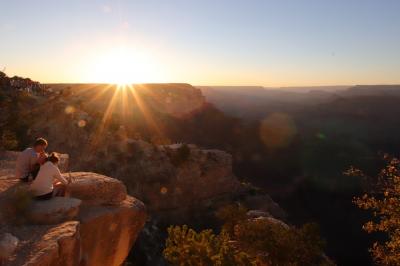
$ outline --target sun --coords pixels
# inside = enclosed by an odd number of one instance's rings
[[[151,57],[142,52],[136,51],[132,49],[122,48],[120,47],[115,49],[99,54],[92,64],[89,71],[90,73],[89,78],[92,82],[99,83],[117,84],[121,88],[134,83],[138,83],[159,82],[163,80],[159,65],[154,62]]]

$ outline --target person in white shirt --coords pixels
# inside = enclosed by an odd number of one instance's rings
[[[51,199],[55,193],[53,192],[58,190],[58,194],[63,194],[60,196],[63,196],[66,186],[69,182],[62,176],[60,171],[57,165],[59,161],[59,157],[56,153],[52,153],[48,158],[46,163],[41,166],[38,174],[36,178],[32,183],[30,187],[32,192],[36,199],[40,200],[44,200]],[[60,183],[56,184],[58,180]],[[59,192],[62,191],[62,193]]]
[[[47,155],[45,152],[48,144],[46,140],[42,138],[37,138],[32,148],[28,148],[21,152],[18,157],[16,163],[16,177],[22,181],[27,182],[33,180],[36,176],[39,170],[40,165],[46,161]]]

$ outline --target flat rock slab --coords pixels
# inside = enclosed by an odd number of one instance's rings
[[[127,194],[125,185],[121,181],[102,175],[94,173],[86,172],[74,172],[69,174],[72,179],[72,183],[68,185],[67,192],[71,197],[81,199],[84,203],[88,204],[105,205],[116,205],[120,203],[126,199]]]
[[[74,198],[59,197],[55,197],[49,200],[38,201],[36,200],[29,206],[28,215],[27,215],[30,222],[36,224],[56,224],[67,221],[76,219],[79,213],[79,207],[81,204],[81,200]]]

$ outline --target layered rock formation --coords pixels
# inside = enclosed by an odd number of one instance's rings
[[[241,183],[232,171],[232,156],[225,152],[218,150],[202,149],[194,145],[178,144],[157,146],[141,140],[126,139],[113,141],[114,146],[104,146],[98,149],[98,154],[87,160],[81,160],[81,165],[92,167],[94,171],[104,172],[124,182],[130,194],[143,200],[152,216],[170,223],[181,223],[192,219],[193,215],[200,216],[214,211],[219,207],[233,202],[237,200],[250,205],[249,207],[266,211],[277,217],[283,217],[284,213],[274,201],[266,194],[248,185]],[[95,159],[103,156],[109,159],[100,163]]]
[[[11,168],[2,168],[0,179],[0,204],[1,212],[0,221],[2,225],[0,229],[0,259],[4,265],[121,265],[126,258],[139,233],[143,227],[146,219],[146,212],[143,203],[127,195],[125,186],[119,181],[105,176],[87,172],[69,173],[73,181],[70,192],[70,197],[64,198],[55,198],[48,201],[32,201],[27,191],[27,186],[14,179]],[[8,153],[1,153],[1,167],[10,167],[16,154]],[[17,242],[17,246],[13,248],[13,237]]]

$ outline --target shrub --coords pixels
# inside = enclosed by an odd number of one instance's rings
[[[181,227],[177,226],[168,228],[168,236],[164,253],[165,258],[173,265],[293,265],[334,265],[323,254],[324,241],[320,238],[318,226],[314,224],[305,224],[301,228],[291,227],[277,220],[265,218],[255,219],[250,219],[246,218],[246,209],[240,206],[230,205],[221,209],[217,212],[217,216],[221,219],[225,221],[222,232],[217,235],[213,234],[211,230],[205,230],[198,233],[186,226]]]
[[[251,262],[251,258],[245,253],[236,249],[231,245],[230,240],[227,234],[216,235],[210,230],[204,230],[199,233],[185,226],[172,226],[168,228],[168,238],[166,242],[166,247],[164,251],[164,256],[168,262],[174,265],[211,265],[256,265]]]
[[[322,258],[324,242],[320,239],[318,226],[314,224],[304,224],[301,228],[289,227],[283,224],[266,219],[245,220],[235,226],[234,237],[240,244],[242,250],[257,257],[259,261],[261,261],[269,265],[319,265],[323,262]]]
[[[361,197],[355,197],[354,202],[359,208],[372,211],[374,217],[373,221],[369,221],[363,225],[363,229],[369,233],[378,232],[382,232],[387,236],[387,240],[384,242],[375,242],[370,250],[376,263],[382,265],[400,265],[400,193],[400,161],[397,159],[391,159],[385,168],[381,170],[376,179],[368,178],[371,180],[375,180],[375,182],[370,195],[366,194]],[[346,173],[353,175],[364,175],[360,170],[352,169]]]
[[[247,219],[247,210],[244,206],[235,204],[231,204],[233,205],[228,205],[221,208],[216,212],[216,217],[224,223],[223,228],[228,234],[233,235],[235,225],[244,220]]]

